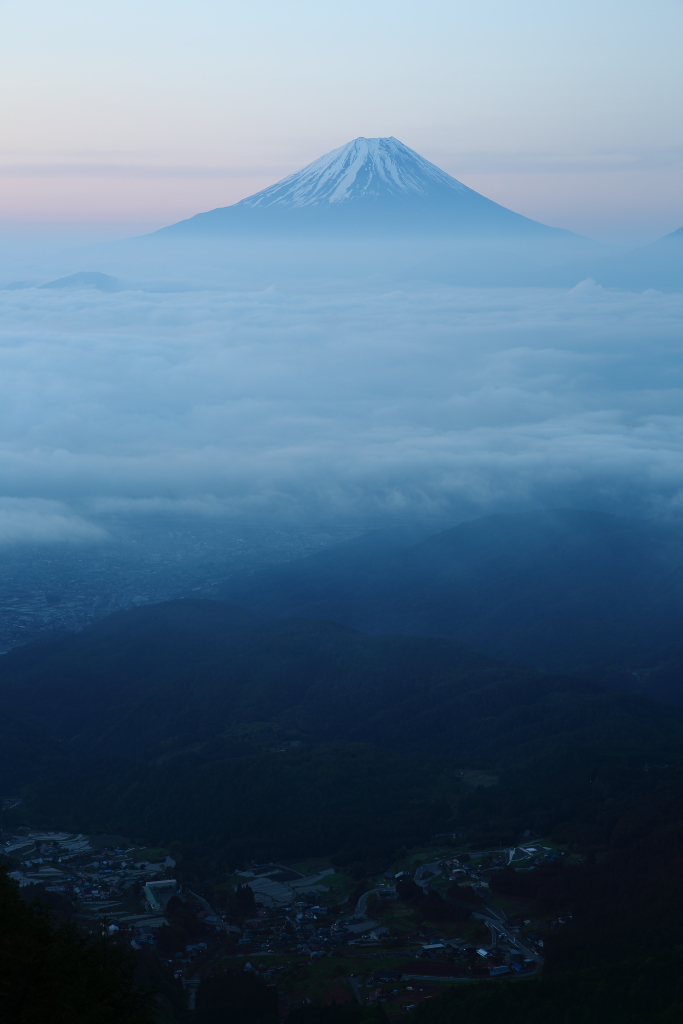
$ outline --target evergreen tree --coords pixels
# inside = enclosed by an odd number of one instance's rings
[[[197,992],[195,1020],[197,1024],[277,1024],[278,1003],[276,990],[253,972],[242,971],[209,977],[203,980]]]
[[[73,923],[58,924],[47,907],[38,901],[28,904],[22,899],[17,885],[0,865],[0,1015],[6,1024],[154,1024],[152,997],[140,990],[135,981],[136,965],[132,952],[108,939],[96,940],[82,935]]]

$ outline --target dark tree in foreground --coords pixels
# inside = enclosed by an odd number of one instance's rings
[[[413,879],[409,878],[400,878],[396,884],[397,898],[403,902],[412,902],[424,898],[424,891],[417,885]]]
[[[341,1004],[323,1005],[313,1003],[300,1006],[293,1009],[286,1020],[286,1024],[387,1024],[388,1019],[381,1004],[375,1004],[362,1006],[355,1001]]]
[[[255,916],[257,910],[253,891],[249,885],[242,886],[238,885],[235,889],[229,904],[229,910],[232,916],[238,919],[247,919]]]
[[[399,880],[396,887],[399,900],[410,904],[422,919],[433,921],[449,921],[453,922],[467,920],[470,916],[470,910],[460,904],[447,901],[435,889],[425,893],[422,888],[409,878]],[[455,895],[462,896],[461,892],[458,890]]]
[[[276,1024],[278,1017],[278,1002],[275,988],[267,985],[263,978],[252,973],[243,971],[205,978],[197,990],[195,1024],[258,1024]]]
[[[0,1016],[6,1024],[152,1024],[155,1019],[151,997],[139,990],[135,982],[136,963],[132,954],[126,949],[107,940],[95,940],[82,936],[73,923],[57,924],[48,908],[40,903],[27,904],[21,897],[17,885],[0,865]]]
[[[205,939],[210,932],[208,928],[199,920],[196,911],[190,903],[181,899],[178,895],[173,895],[169,901],[164,912],[169,924],[157,928],[155,936],[159,952],[164,956],[170,956],[174,953],[184,950],[187,944]]]

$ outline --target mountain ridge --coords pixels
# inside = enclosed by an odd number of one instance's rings
[[[562,286],[575,285],[578,279],[591,279],[604,287],[631,290],[653,289],[668,292],[683,291],[683,226],[646,245],[638,246],[623,254],[555,268],[549,275],[549,283]]]
[[[512,842],[526,827],[545,833],[595,798],[591,783],[598,774],[633,780],[643,776],[643,764],[677,763],[683,732],[683,710],[596,682],[498,662],[435,637],[368,636],[334,623],[295,619],[263,620],[221,602],[186,600],[122,611],[61,641],[19,647],[0,660],[0,705],[48,729],[53,742],[81,732],[81,742],[62,743],[73,760],[26,790],[27,811],[45,826],[140,836],[163,846],[173,839],[192,845],[202,863],[336,853],[349,863],[371,855],[384,861],[398,846],[418,844],[456,818],[477,831],[478,841]],[[499,780],[483,793],[471,793],[459,774],[464,766],[485,768]]]
[[[331,619],[368,632],[440,636],[506,661],[539,666],[547,671],[579,673],[657,695],[658,670],[678,657],[683,600],[679,568],[683,568],[683,531],[675,524],[651,522],[589,511],[558,509],[524,513],[497,514],[467,521],[408,547],[381,548],[371,541],[347,545],[226,581],[218,591],[222,598],[267,615],[296,615]],[[668,668],[667,683],[661,682],[664,699],[683,702],[683,680],[676,685]]]

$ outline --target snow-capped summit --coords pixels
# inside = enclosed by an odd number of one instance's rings
[[[235,205],[239,207],[265,208],[273,206],[298,208],[346,203],[368,198],[379,200],[390,197],[406,199],[410,197],[424,199],[442,197],[444,190],[458,193],[463,196],[476,193],[393,137],[385,138],[366,138],[360,137],[324,155],[302,169]]]

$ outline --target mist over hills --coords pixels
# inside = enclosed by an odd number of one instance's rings
[[[399,750],[442,747],[459,749],[497,742],[490,712],[491,694],[496,692],[500,715],[518,713],[520,704],[543,702],[547,694],[557,690],[597,697],[607,691],[603,684],[546,675],[534,669],[496,661],[440,638],[408,636],[370,636],[333,622],[298,618],[269,619],[223,602],[184,599],[116,613],[69,637],[15,648],[0,660],[0,703],[13,714],[85,756],[142,753],[161,743],[184,737],[210,737],[244,723],[270,723],[276,728],[322,741],[371,742]],[[545,712],[554,715],[552,702]]]
[[[201,213],[150,235],[114,246],[112,268],[125,274],[135,266],[189,272],[192,266],[223,266],[230,274],[254,286],[266,280],[312,279],[378,275],[399,281],[425,281],[481,287],[571,287],[589,277],[608,287],[677,291],[683,287],[683,255],[674,235],[626,254],[563,229],[545,225],[510,210],[471,189],[394,138],[357,138],[269,187],[230,206]]]
[[[81,272],[48,282],[41,286],[42,288],[59,289],[94,289],[98,291],[111,293],[121,290],[121,284],[110,276],[105,274],[94,272]]]
[[[413,278],[453,285],[525,287],[550,287],[571,288],[588,279],[606,288],[638,292],[650,289],[666,292],[679,292],[683,290],[683,227],[647,245],[638,247],[625,253],[581,260],[557,258],[559,254],[534,252],[530,247],[520,249],[514,262],[510,259],[509,248],[484,246],[474,239],[468,247],[464,246],[445,248],[436,255],[432,254],[403,275],[406,279]]]
[[[648,245],[638,247],[622,255],[614,256],[557,269],[554,274],[554,282],[563,285],[574,285],[577,278],[590,278],[605,287],[637,291],[648,289],[675,292],[683,290],[683,227]],[[551,274],[548,279],[549,283],[553,281]]]
[[[498,515],[467,521],[414,545],[391,548],[373,542],[372,536],[287,564],[231,580],[220,589],[221,597],[270,615],[299,615],[333,619],[370,632],[443,635],[495,657],[531,664],[553,671],[576,672],[613,680],[630,689],[641,689],[656,696],[683,701],[683,678],[673,683],[671,662],[681,651],[680,624],[683,618],[683,537],[680,526],[591,512],[560,510]]]
[[[417,283],[475,287],[570,288],[589,278],[608,288],[673,291],[683,290],[683,229],[626,253],[559,227],[547,226],[506,208],[471,189],[399,141],[393,138],[357,138],[278,182],[230,206],[204,212],[141,237],[67,253],[61,261],[51,260],[49,274],[42,278],[49,288],[96,288],[105,292],[130,289],[162,292],[211,287],[259,289],[273,285],[350,279],[396,286]],[[25,288],[30,281],[16,281],[5,288]],[[36,267],[30,267],[30,280],[36,279]]]
[[[6,578],[2,597],[22,639],[29,612],[45,627],[40,604],[79,597],[78,632],[15,648],[0,660],[0,794],[24,798],[4,819],[30,826],[114,834],[180,851],[174,873],[195,892],[231,890],[233,869],[268,859],[325,857],[368,890],[377,874],[455,827],[461,849],[512,848],[531,832],[572,856],[504,875],[501,883],[537,902],[551,972],[668,949],[680,932],[683,768],[682,537],[677,517],[680,491],[680,295],[612,293],[581,279],[676,291],[680,232],[628,256],[596,260],[600,246],[502,210],[391,140],[360,140],[245,202],[118,248],[109,271],[57,268],[44,286],[3,290],[6,469],[21,496],[0,502],[4,542],[45,544]],[[236,546],[255,519],[283,535],[267,557],[241,556]],[[202,597],[136,607],[81,628],[90,613],[119,608],[122,587],[133,604],[185,592]],[[126,581],[104,555],[115,536],[134,546]],[[568,503],[574,511],[480,513]],[[576,921],[561,934],[545,930],[549,913]],[[371,523],[399,525],[333,546]],[[55,542],[73,544],[74,559],[55,559]],[[652,521],[575,507],[663,516]],[[282,564],[282,558],[313,549],[318,555]],[[202,572],[179,567],[190,551]],[[293,522],[306,543],[284,536]],[[185,541],[177,525],[188,514]]]

